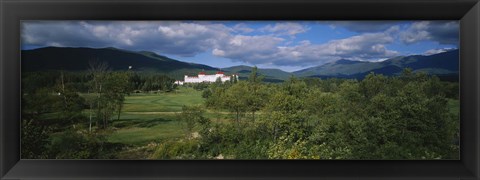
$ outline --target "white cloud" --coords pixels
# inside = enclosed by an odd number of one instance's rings
[[[428,50],[423,53],[425,55],[431,55],[445,52],[453,50],[455,48],[443,48],[441,49],[432,49]]]
[[[278,36],[282,36],[286,35],[290,36],[294,36],[297,34],[303,33],[309,30],[309,28],[300,24],[300,23],[289,22],[285,22],[283,23],[277,23],[274,25],[268,25],[262,28],[260,28],[260,31],[266,32],[273,33]]]
[[[329,28],[335,29],[339,27],[344,28],[350,31],[354,32],[365,33],[378,32],[382,32],[396,25],[402,21],[327,21],[322,23],[328,24]]]
[[[221,50],[214,48],[216,49],[213,49],[212,53],[213,55],[222,57],[225,56],[225,51]]]
[[[400,34],[400,38],[404,43],[409,44],[415,43],[428,40],[436,41],[441,44],[451,44],[456,45],[460,42],[458,41],[459,37],[459,25],[457,21],[421,21],[412,23],[410,27],[405,31]]]
[[[22,40],[24,44],[35,46],[43,46],[47,45],[77,47],[114,47],[132,50],[145,50],[152,51],[162,54],[169,54],[181,56],[194,56],[201,53],[208,52],[215,56],[227,58],[240,62],[258,65],[298,66],[306,66],[317,65],[343,58],[370,61],[392,57],[398,55],[397,51],[388,49],[386,45],[394,42],[394,36],[399,30],[398,26],[391,27],[382,32],[366,33],[341,39],[331,40],[322,44],[316,44],[306,40],[295,42],[292,37],[300,33],[307,32],[309,28],[299,23],[289,22],[268,25],[257,30],[270,33],[266,35],[262,33],[253,35],[240,34],[256,31],[245,24],[240,23],[230,28],[223,24],[214,22],[158,21],[33,21],[22,24]]]
[[[245,33],[249,33],[254,31],[255,30],[249,27],[244,23],[238,23],[240,24],[236,24],[232,29],[236,32]]]
[[[235,36],[226,43],[214,50],[214,55],[228,58],[252,64],[272,64],[282,66],[288,65],[303,66],[308,66],[322,64],[343,58],[358,60],[375,60],[393,57],[399,54],[397,51],[390,50],[385,47],[385,44],[393,43],[394,39],[391,34],[398,31],[398,27],[393,27],[384,32],[378,33],[368,33],[337,40],[332,40],[323,44],[312,44],[308,41],[300,41],[297,45],[289,46],[282,45],[285,39],[268,36]]]
[[[87,47],[111,47],[123,48],[131,50],[146,50],[153,51],[164,54],[173,54],[181,56],[192,56],[206,51],[213,47],[219,39],[229,36],[231,29],[221,24],[200,23],[192,22],[156,21],[75,21],[31,21],[23,24],[22,40],[24,44],[35,45],[50,45],[54,44],[58,45],[76,47],[86,46]]]
[[[424,40],[428,40],[432,38],[427,30],[428,30],[430,22],[426,21],[421,21],[423,22],[416,22],[411,25],[407,30],[407,31],[401,33],[400,36],[402,41],[408,44],[409,44]]]
[[[250,63],[255,64],[262,64],[275,60],[273,59],[269,59],[270,56],[276,52],[277,47],[284,39],[276,37],[270,36],[253,36],[235,35],[223,40],[218,42],[217,47],[213,51],[213,55],[229,58],[237,61],[241,61]]]

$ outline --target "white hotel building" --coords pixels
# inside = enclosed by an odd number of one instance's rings
[[[174,83],[181,85],[182,85],[185,83],[194,83],[211,82],[215,82],[219,77],[222,82],[229,81],[232,76],[238,80],[238,76],[237,75],[227,76],[222,72],[219,71],[215,73],[217,74],[211,75],[206,75],[205,72],[199,72],[198,76],[191,76],[185,75],[184,77],[184,81],[177,81]]]

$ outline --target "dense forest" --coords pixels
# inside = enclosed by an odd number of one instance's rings
[[[246,80],[209,83],[191,84],[184,86],[200,91],[204,102],[200,105],[184,105],[179,113],[175,113],[175,119],[182,128],[183,137],[160,140],[154,144],[146,158],[153,159],[459,159],[459,108],[458,104],[459,94],[459,82],[443,82],[438,77],[414,72],[407,68],[398,76],[387,76],[371,73],[361,80],[341,79],[300,78],[292,77],[281,83],[266,83],[254,67]],[[120,119],[126,98],[136,93],[156,93],[159,97],[177,93],[178,87],[174,83],[174,79],[164,74],[129,71],[110,71],[106,63],[92,63],[87,71],[63,71],[31,72],[22,74],[22,159],[117,159],[125,144],[108,142],[105,137],[118,129],[110,124]]]

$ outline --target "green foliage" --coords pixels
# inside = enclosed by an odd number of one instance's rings
[[[186,84],[186,86],[190,86],[199,91],[201,91],[207,89],[210,84],[211,83],[206,82],[202,82],[200,83]]]
[[[52,88],[55,84],[59,76],[59,72],[55,71],[47,71],[43,72],[28,72],[22,73],[22,93],[25,94],[31,94],[41,88],[45,89],[50,88]]]
[[[268,139],[265,139],[266,135],[260,131],[255,127],[250,126],[242,129],[242,131],[238,131],[237,125],[232,124],[217,124],[212,126],[206,131],[204,133],[200,139],[199,147],[195,153],[202,154],[204,158],[213,158],[221,156],[226,159],[264,159],[268,158],[267,153],[269,143]]]
[[[144,74],[144,75],[140,77],[143,78],[133,82],[136,86],[136,89],[140,89],[143,91],[157,91],[168,92],[173,91],[176,87],[175,83],[174,85],[175,80],[165,75],[154,75]]]
[[[223,95],[222,100],[222,107],[236,114],[235,120],[237,124],[239,123],[240,119],[240,115],[246,112],[248,108],[248,100],[244,97],[250,93],[248,90],[248,84],[243,81],[241,81],[237,83],[228,88]]]
[[[303,78],[302,80],[306,83],[308,87],[310,87],[321,90],[324,92],[337,92],[339,89],[339,85],[345,81],[348,81],[345,79],[341,79],[331,78],[327,79],[313,78]]]
[[[25,114],[33,114],[37,115],[52,112],[55,104],[60,100],[58,96],[53,90],[54,89],[47,88],[43,87],[45,88],[40,88],[33,91],[31,93],[25,94],[22,97],[22,113]]]
[[[37,119],[23,119],[21,126],[21,159],[41,159],[47,157],[47,149],[46,145],[48,144],[48,128],[44,125]],[[27,118],[26,116],[22,118]]]
[[[247,110],[252,113],[252,120],[255,121],[255,113],[265,106],[269,98],[269,95],[268,90],[265,85],[261,84],[264,78],[264,76],[259,75],[257,71],[257,67],[254,67],[248,79],[247,87],[248,93],[244,95],[247,102],[246,101]]]
[[[296,140],[292,140],[292,139],[296,139],[286,135],[288,136],[280,136],[273,144],[269,149],[268,151],[269,159],[319,159],[319,158],[318,154],[313,154],[312,152],[309,148],[307,144],[308,142],[304,140],[300,139]]]
[[[126,95],[130,94],[131,90],[130,81],[129,83],[130,76],[129,72],[113,72],[109,74],[108,73],[104,87],[106,91],[105,92],[102,100],[104,100],[107,107],[108,106],[113,106],[113,109],[117,110],[117,120],[121,119],[120,118],[120,114],[123,107],[123,103],[125,100],[125,95]]]
[[[252,157],[245,154],[257,154],[257,157],[287,159],[291,158],[352,159],[458,159],[458,145],[453,144],[458,138],[458,116],[450,113],[448,102],[444,95],[453,91],[445,87],[446,83],[422,73],[414,73],[407,68],[399,77],[388,77],[381,75],[369,74],[362,81],[329,79],[327,80],[297,79],[293,77],[280,85],[265,85],[256,80],[257,70],[253,69],[249,79],[230,86],[214,86],[204,93],[208,107],[221,107],[234,112],[261,111],[259,121],[246,125],[241,133],[229,126],[221,125],[216,127],[207,137],[202,139],[202,145],[217,150],[210,155],[227,153],[236,158],[243,157]],[[246,149],[257,143],[261,142],[255,152]],[[223,149],[211,143],[222,144]]]
[[[115,112],[117,113],[117,120],[119,120],[121,111],[123,107],[123,103],[125,99],[125,95],[129,95],[132,90],[132,84],[136,84],[129,81],[137,79],[134,77],[132,72],[128,71],[121,72],[121,71],[112,72],[108,71],[109,67],[105,62],[97,63],[99,62],[91,62],[89,71],[91,76],[92,76],[91,85],[92,92],[96,93],[96,98],[89,99],[90,108],[96,108],[96,113],[97,125],[101,124],[103,129],[106,129],[108,126],[108,122]]]
[[[204,89],[202,92],[202,98],[208,99],[209,98],[212,96],[212,90],[210,89]]]
[[[291,135],[293,138],[298,139],[304,136],[309,130],[307,126],[308,122],[308,118],[305,103],[306,98],[309,91],[305,83],[294,78],[291,78],[284,83],[277,91],[273,91],[271,97],[266,105],[263,110],[265,112],[263,119],[270,128],[274,139],[276,139],[282,134]]]
[[[189,138],[195,138],[193,134],[192,135],[193,131],[197,124],[202,126],[201,134],[205,134],[206,130],[207,132],[209,127],[210,123],[209,119],[205,118],[203,114],[204,114],[204,110],[199,106],[183,106],[182,108],[182,112],[178,115],[179,119],[182,123],[186,133],[186,137]]]
[[[55,90],[58,96],[55,104],[53,104],[54,108],[60,110],[60,115],[59,119],[63,119],[65,123],[66,122],[67,122],[71,124],[76,123],[84,119],[85,118],[82,112],[82,111],[86,104],[85,99],[80,96],[79,95],[72,87],[58,85]]]
[[[339,110],[321,114],[319,124],[310,139],[317,144],[322,144],[326,149],[347,150],[352,153],[348,157],[335,155],[331,158],[368,159],[432,159],[436,158],[447,159],[458,158],[450,155],[456,150],[452,146],[452,141],[455,137],[453,132],[458,131],[458,127],[452,126],[452,122],[458,122],[458,117],[453,119],[448,110],[447,101],[441,91],[436,90],[441,88],[437,78],[430,78],[422,74],[411,74],[408,70],[398,78],[387,79],[383,76],[371,74],[361,82],[346,82],[342,84],[337,103]]]
[[[196,154],[195,153],[198,149],[198,142],[195,140],[187,140],[185,141],[168,141],[163,143],[158,146],[156,150],[151,157],[153,159],[207,159],[201,156],[200,157]]]
[[[459,99],[459,93],[460,89],[459,87],[459,83],[446,82],[442,82],[442,89],[445,89],[445,96],[448,98],[455,99]]]
[[[117,151],[122,147],[117,145],[105,142],[104,136],[100,134],[91,134],[84,132],[80,132],[71,130],[67,130],[67,131],[55,136],[52,140],[48,147],[48,158],[53,159],[93,159],[112,158],[116,155],[113,152]]]
[[[204,95],[202,95],[206,100],[205,105],[210,108],[215,109],[220,109],[222,108],[224,103],[222,101],[225,94],[226,89],[231,85],[227,84],[224,84],[220,81],[222,80],[217,79],[217,81],[213,83],[209,86],[209,88],[204,90]]]

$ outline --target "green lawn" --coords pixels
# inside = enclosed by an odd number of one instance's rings
[[[183,105],[197,105],[202,104],[204,100],[201,96],[201,92],[190,88],[179,87],[181,88],[174,93],[143,94],[145,93],[137,94],[133,94],[127,97],[122,112],[180,112]]]
[[[176,118],[176,113],[180,113],[183,105],[198,105],[202,104],[204,100],[201,96],[201,91],[197,91],[193,89],[181,87],[176,93],[163,93],[153,94],[149,93],[133,94],[126,97],[124,107],[122,111],[120,120],[113,120],[113,126],[116,130],[107,138],[111,142],[115,142],[138,146],[145,145],[151,142],[158,142],[167,139],[177,138],[185,135],[181,125]]]
[[[114,121],[113,126],[117,129],[107,138],[111,142],[122,143],[132,145],[139,146],[147,144],[151,142],[158,142],[162,140],[180,137],[184,135],[181,126],[176,119],[174,115],[163,115],[160,117],[157,115],[138,115],[131,118],[129,118],[133,116],[126,116],[118,121]]]

